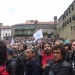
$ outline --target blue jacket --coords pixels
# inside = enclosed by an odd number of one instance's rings
[[[40,62],[36,59],[32,59],[32,60],[27,62],[25,65],[24,75],[41,75],[41,66]]]

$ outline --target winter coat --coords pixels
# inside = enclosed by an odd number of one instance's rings
[[[16,57],[17,58],[14,57],[12,58],[6,62],[6,68],[9,74],[12,75],[23,75],[24,73],[24,66],[22,60]]]
[[[49,65],[51,66],[49,66],[44,70],[43,75],[73,75],[73,70],[71,64],[65,60],[62,60],[57,63],[53,62],[53,63]]]
[[[36,59],[32,59],[32,60],[27,62],[25,65],[24,75],[41,75],[41,66],[40,62]]]

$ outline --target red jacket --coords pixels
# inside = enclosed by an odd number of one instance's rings
[[[6,66],[0,66],[0,75],[9,75],[5,67]]]
[[[53,56],[51,52],[50,55],[46,55],[43,50],[42,55],[42,66],[49,63],[47,62],[51,59],[53,59]]]

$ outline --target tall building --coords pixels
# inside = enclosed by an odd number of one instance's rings
[[[58,22],[59,22],[57,27],[59,30],[59,37],[66,39],[71,39],[69,40],[74,39],[75,39],[75,0],[71,3],[71,4],[60,17],[58,20]]]

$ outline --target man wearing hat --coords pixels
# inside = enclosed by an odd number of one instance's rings
[[[7,70],[10,75],[17,75],[16,72],[17,66],[17,62],[16,62],[14,57],[14,53],[13,49],[9,48],[7,48],[7,52],[6,57],[7,58],[6,67]]]

